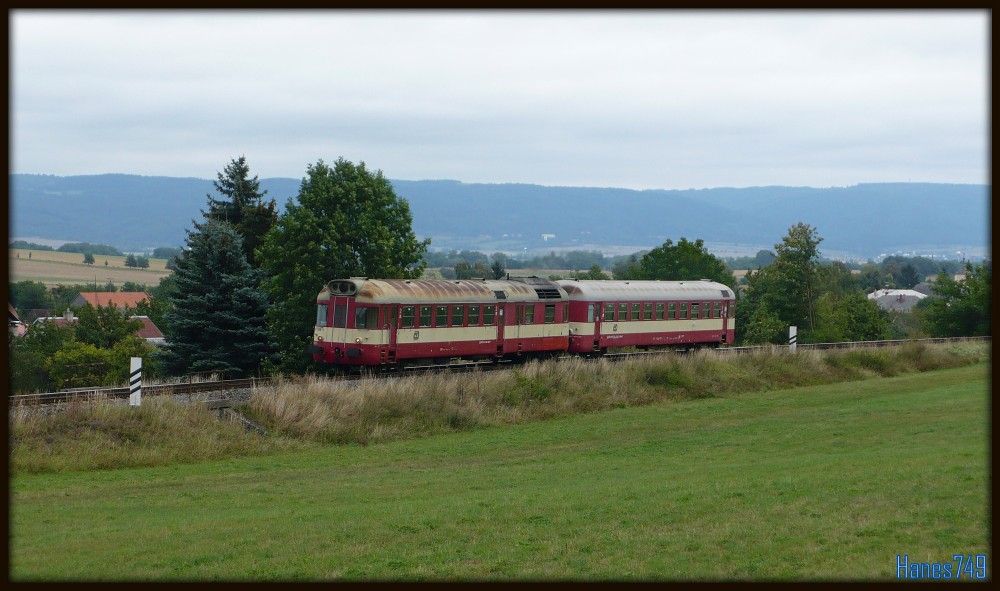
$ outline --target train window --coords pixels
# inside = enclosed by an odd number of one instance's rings
[[[653,316],[653,303],[644,303],[644,311],[643,316],[644,320],[652,320]]]
[[[413,328],[414,324],[415,306],[404,306],[402,309],[401,320],[401,324],[402,328]]]
[[[624,303],[619,304],[618,317],[618,321],[623,321],[627,320],[628,308],[628,304]]]
[[[675,303],[668,303],[668,319],[677,319],[677,312]]]
[[[549,324],[554,323],[555,319],[555,304],[546,304],[544,308],[544,323]]]
[[[614,315],[615,305],[612,303],[608,303],[604,305],[603,320],[608,321],[614,321]]]
[[[435,320],[434,327],[448,327],[448,306],[436,306],[435,316]]]
[[[347,304],[339,304],[334,306],[334,310],[333,327],[342,328],[346,327],[347,315]]]
[[[378,324],[378,307],[356,307],[355,322],[355,328],[360,329],[376,329]]]
[[[730,303],[728,306],[728,317],[733,318],[735,317],[735,307],[734,303]]]
[[[686,302],[680,304],[680,318],[683,319],[687,319],[688,317],[688,305]]]
[[[691,306],[691,319],[698,319],[700,310],[699,311],[700,306],[699,303],[692,303]]]
[[[562,322],[569,322],[570,309],[570,305],[568,303],[564,303],[562,309]]]
[[[524,306],[523,313],[522,324],[534,324],[534,320],[535,304],[527,304]]]
[[[420,306],[420,312],[419,327],[431,327],[431,306]]]
[[[631,309],[631,315],[630,320],[640,320],[640,303],[633,303]]]
[[[316,326],[327,326],[327,320],[328,304],[318,304],[317,309]]]
[[[656,320],[664,320],[664,303],[657,303],[655,308],[656,312],[656,317],[655,315]]]
[[[468,324],[470,326],[478,326],[480,323],[480,305],[469,305]]]
[[[451,326],[456,327],[462,326],[464,321],[465,310],[463,305],[452,305]]]
[[[716,318],[721,318],[721,304],[718,302],[714,302],[713,305],[713,317]]]
[[[595,304],[589,304],[588,309],[587,322],[592,324],[595,320]]]
[[[483,307],[483,321],[484,325],[488,326],[492,326],[494,324],[495,314],[495,307],[492,305],[488,305]]]

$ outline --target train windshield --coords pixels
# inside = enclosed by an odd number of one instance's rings
[[[346,328],[347,310],[347,304],[337,304],[334,306],[333,323],[334,328]]]

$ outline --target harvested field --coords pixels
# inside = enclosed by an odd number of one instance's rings
[[[95,265],[83,264],[83,254],[35,250],[11,249],[9,280],[13,282],[25,280],[39,281],[49,286],[61,284],[94,283],[95,279],[100,284],[106,284],[109,280],[118,285],[128,281],[154,286],[173,272],[165,268],[166,259],[150,259],[149,269],[130,268],[124,265],[125,257],[117,256],[95,255]],[[31,258],[27,259],[30,251]]]

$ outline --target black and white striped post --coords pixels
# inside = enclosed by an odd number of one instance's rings
[[[130,406],[141,406],[141,375],[142,357],[131,357],[130,367],[129,386],[130,393],[129,400]]]
[[[797,337],[797,326],[789,326],[789,337],[788,339],[789,351],[793,353],[796,351]]]

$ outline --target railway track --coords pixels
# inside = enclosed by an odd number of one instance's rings
[[[241,379],[147,385],[142,390],[144,396],[190,396],[196,394],[221,394],[237,391],[246,391],[273,383],[272,378],[245,378]],[[95,387],[68,389],[55,392],[12,395],[8,397],[10,406],[55,404],[77,400],[108,399],[124,399],[129,397],[129,389],[125,387],[109,388]],[[513,361],[502,361],[498,363],[487,361],[408,366],[391,372],[375,374],[366,373],[341,375],[340,379],[355,380],[372,376],[395,377],[433,371],[462,371],[504,369],[518,364]],[[991,336],[978,337],[960,337],[899,340],[858,341],[830,343],[797,344],[798,349],[815,350],[890,347],[913,342],[934,343],[991,342]],[[590,358],[614,361],[643,357],[690,352],[692,350],[660,349],[656,350],[616,352]],[[788,349],[788,345],[765,345],[742,347],[722,347],[708,350],[721,355],[736,355],[774,349]],[[231,402],[231,398],[224,396],[199,400],[214,408],[224,408]],[[566,355],[550,358],[555,360],[575,358],[579,357]]]

